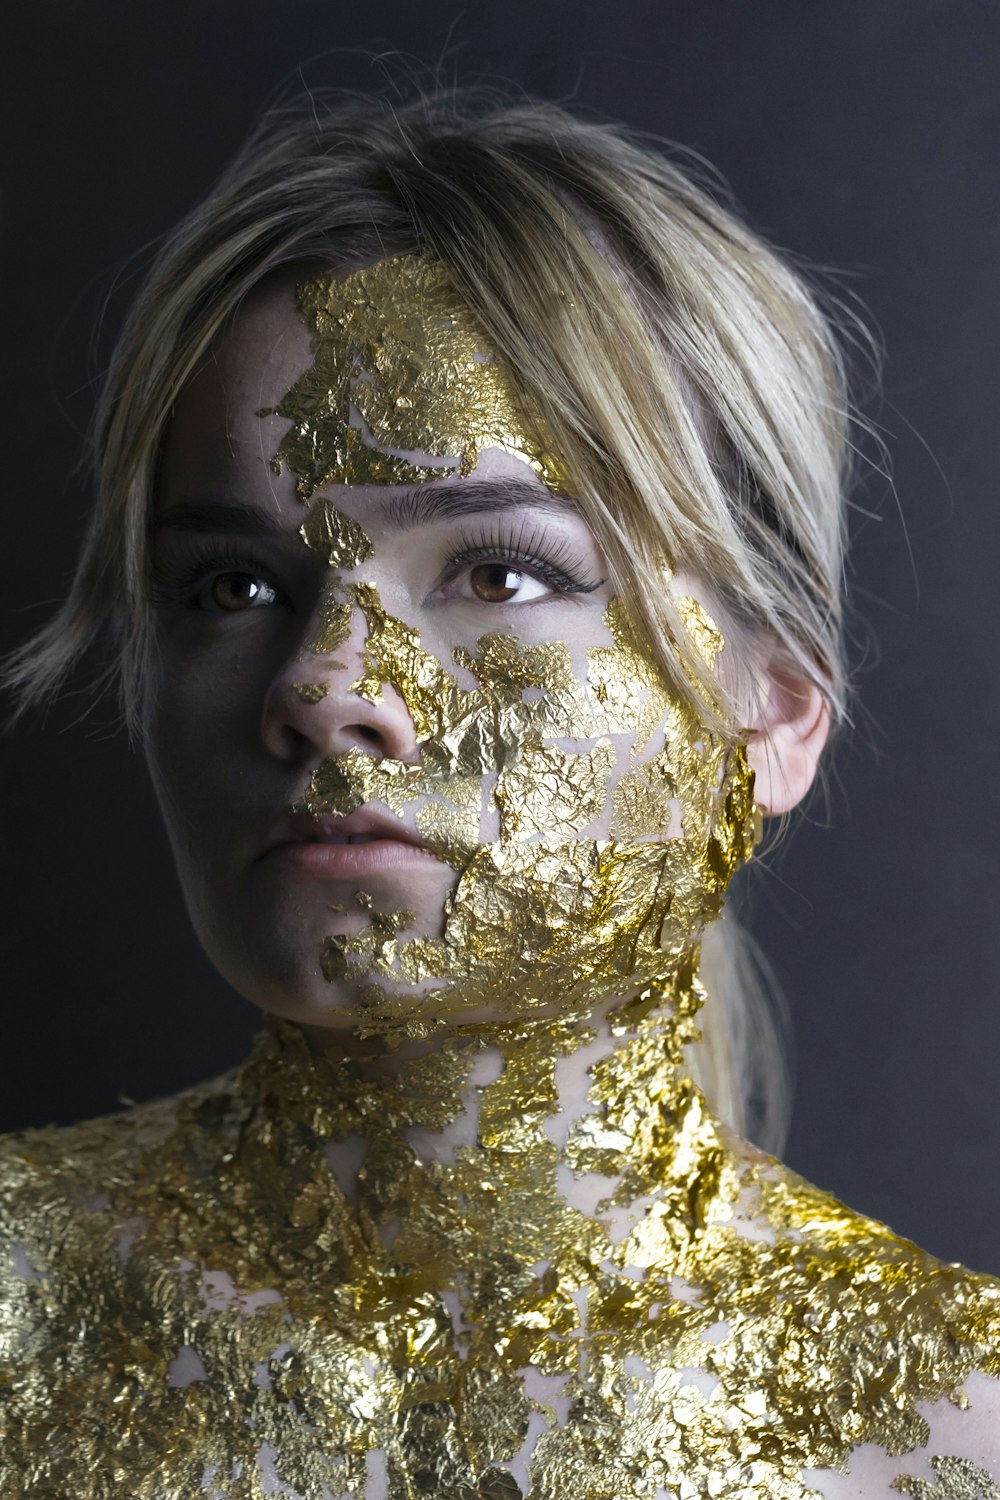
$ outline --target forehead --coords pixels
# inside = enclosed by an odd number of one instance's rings
[[[214,340],[205,359],[181,391],[167,429],[158,472],[157,508],[167,505],[197,476],[198,482],[212,487],[238,485],[257,476],[262,461],[268,466],[288,423],[279,417],[259,415],[264,408],[273,405],[311,363],[309,334],[295,304],[296,277],[288,273],[273,277],[254,290]]]
[[[312,363],[309,330],[297,302],[297,288],[315,271],[298,266],[275,273],[251,290],[215,340],[208,358],[193,380],[212,380],[226,389],[234,402],[255,412],[275,404],[287,389]]]
[[[288,417],[267,413],[314,364],[314,348],[296,295],[304,280],[317,274],[317,269],[298,266],[272,275],[251,292],[216,338],[203,361],[180,393],[167,428],[158,471],[156,506],[158,514],[202,495],[267,498],[272,506],[292,512],[298,526],[303,506],[296,501],[294,474],[274,460],[290,425]],[[452,473],[446,479],[405,486],[380,485],[365,494],[404,508],[415,489],[441,497],[436,513],[460,515],[466,497],[480,511],[491,494],[497,506],[530,504],[556,511],[580,513],[575,502],[546,488],[528,462],[517,454],[490,447],[481,452],[473,475]],[[334,496],[362,498],[361,487],[334,485],[327,491]]]

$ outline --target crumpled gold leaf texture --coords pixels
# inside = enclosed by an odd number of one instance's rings
[[[929,1459],[930,1465],[939,1479],[937,1483],[910,1476],[900,1476],[892,1482],[892,1487],[900,1492],[914,1496],[916,1500],[1000,1500],[1000,1488],[987,1471],[962,1458],[939,1456]]]
[[[631,1500],[684,1496],[805,1500],[804,1469],[844,1465],[861,1442],[902,1456],[927,1440],[919,1403],[951,1394],[974,1368],[1000,1376],[1000,1284],[938,1262],[803,1183],[774,1162],[737,1152],[684,1073],[680,1048],[694,1026],[699,990],[692,970],[620,1017],[620,1046],[595,1070],[589,1109],[563,1153],[548,1137],[558,1059],[580,1042],[576,1029],[554,1020],[510,1044],[506,1070],[484,1089],[480,1138],[448,1163],[425,1164],[405,1142],[410,1127],[438,1128],[457,1112],[480,1039],[454,1038],[401,1074],[361,1086],[334,1063],[310,1055],[296,1027],[270,1020],[242,1070],[180,1097],[72,1128],[7,1137],[0,1151],[5,1253],[0,1263],[0,1489],[5,1498],[73,1496],[73,1500],[191,1500],[192,1495],[363,1499],[373,1453],[383,1465],[389,1500],[462,1495]],[[638,1206],[636,1227],[617,1241],[604,1216],[573,1209],[560,1191],[560,1170],[604,1173],[612,1198]],[[958,1459],[937,1461],[941,1487],[901,1477],[896,1488],[918,1496],[990,1497],[989,1477]],[[360,1135],[369,1140],[358,1204],[345,1201],[327,1164],[325,1142]],[[553,1380],[553,1402],[531,1400],[518,1373],[530,1364]],[[748,1222],[733,1215],[740,1200],[754,1204]]]
[[[377,703],[386,684],[400,695],[413,720],[422,757],[414,764],[372,757],[357,748],[318,766],[296,811],[340,816],[373,802],[402,817],[410,809],[431,851],[460,872],[442,936],[373,945],[368,930],[352,936],[331,934],[322,962],[328,978],[370,980],[363,1029],[396,1037],[428,1035],[431,1014],[438,1029],[513,995],[519,1017],[538,1011],[585,1019],[602,996],[653,982],[671,972],[707,920],[718,913],[731,874],[749,855],[760,830],[745,751],[708,731],[691,707],[669,697],[661,674],[617,598],[609,606],[605,622],[615,645],[591,648],[581,681],[566,643],[524,644],[506,634],[481,636],[475,655],[456,648],[454,661],[477,682],[468,689],[420,644],[419,631],[385,612],[372,583],[345,584],[348,606],[364,617],[363,671],[350,690]],[[682,606],[711,662],[720,642],[701,606],[689,597]],[[489,777],[501,835],[493,842],[480,842],[482,787]],[[414,995],[405,988],[430,979],[443,983]]]
[[[302,500],[333,484],[397,484],[444,477],[455,469],[447,460],[459,458],[459,473],[471,474],[483,449],[494,447],[523,458],[546,483],[558,489],[567,481],[563,467],[551,452],[540,419],[517,397],[485,334],[478,329],[440,262],[426,255],[389,258],[341,278],[324,273],[299,287],[298,302],[311,334],[314,362],[276,406],[261,413],[289,417],[292,424],[277,450],[275,473],[285,464],[295,473]],[[412,463],[401,455],[416,452],[428,461]]]

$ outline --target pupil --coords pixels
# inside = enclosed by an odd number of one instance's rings
[[[486,602],[503,602],[513,597],[521,586],[522,574],[502,564],[479,564],[471,570],[470,579],[474,593]]]
[[[247,574],[230,573],[217,577],[212,586],[212,592],[216,603],[222,607],[231,609],[243,607],[249,603],[257,592],[257,585]]]

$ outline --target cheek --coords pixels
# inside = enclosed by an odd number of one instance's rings
[[[540,838],[550,843],[607,837],[613,814],[612,791],[618,780],[627,773],[644,727],[646,740],[662,724],[663,706],[653,707],[648,683],[638,679],[635,660],[616,648],[614,637],[589,621],[590,629],[560,629],[557,637],[532,640],[506,633],[479,636],[474,645],[453,649],[429,630],[423,635],[429,649],[417,676],[425,691],[415,695],[411,662],[393,679],[418,721],[428,720],[434,727],[425,742],[436,752],[451,778],[474,777],[482,790],[479,842],[517,844]],[[605,637],[596,647],[594,635]]]
[[[212,823],[213,811],[222,805],[242,776],[241,767],[259,731],[258,685],[247,652],[231,653],[227,660],[218,653],[177,652],[168,646],[158,652],[156,663],[145,685],[142,718],[147,764],[175,850],[194,839],[196,831]]]
[[[198,776],[192,747],[201,737],[198,731],[192,729],[192,715],[183,693],[174,693],[173,685],[161,681],[147,686],[143,710],[144,742],[147,765],[163,819],[176,857],[182,866],[185,853],[193,844],[195,831],[203,826],[197,791],[205,784]]]

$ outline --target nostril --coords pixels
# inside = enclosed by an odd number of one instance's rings
[[[375,727],[365,724],[358,724],[356,727],[360,737],[367,742],[372,743],[380,743],[382,738],[381,734]]]

